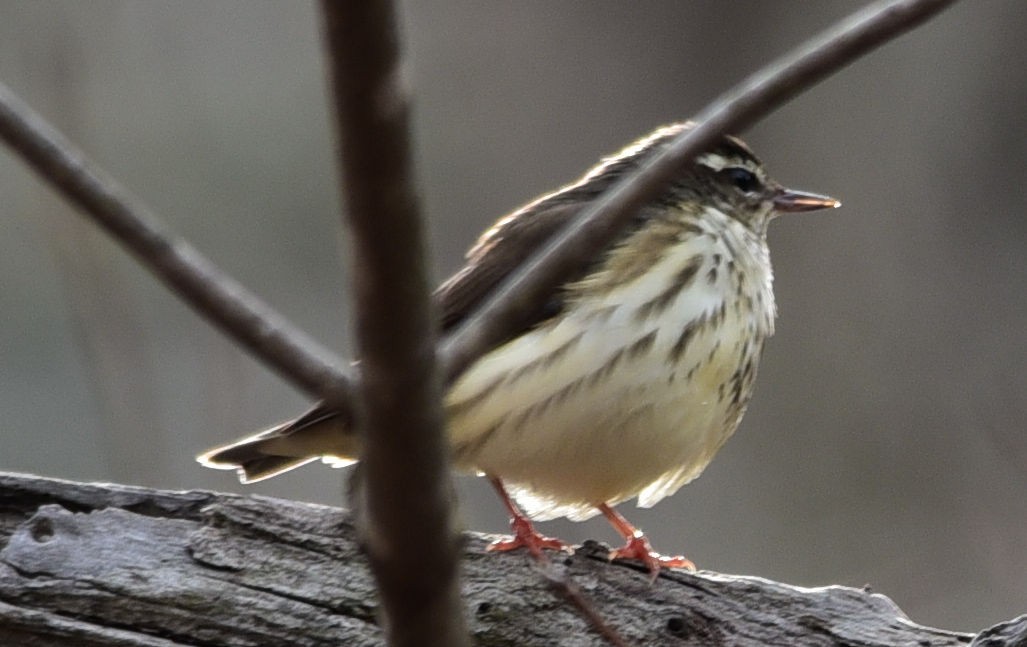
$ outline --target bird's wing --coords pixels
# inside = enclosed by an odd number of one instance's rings
[[[544,246],[580,212],[582,203],[575,201],[542,200],[527,207],[513,216],[502,219],[482,236],[468,253],[466,264],[435,291],[434,298],[440,312],[443,332],[452,330],[481,307],[498,286],[531,255]],[[511,338],[558,314],[563,308],[562,287],[554,287],[548,298],[542,299],[526,318],[521,329],[512,333]],[[576,276],[568,277],[568,282],[584,276],[588,268],[583,268]]]

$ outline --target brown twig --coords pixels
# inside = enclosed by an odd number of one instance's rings
[[[624,638],[617,629],[610,625],[601,614],[594,603],[582,592],[580,587],[568,576],[561,576],[554,571],[548,560],[542,566],[541,571],[550,588],[572,604],[592,626],[601,637],[614,647],[629,647],[629,643]]]
[[[681,167],[710,146],[725,132],[740,132],[790,99],[875,48],[920,24],[951,4],[956,0],[900,0],[863,9],[789,55],[760,71],[712,103],[695,117],[696,127],[682,133],[670,147],[643,167],[623,179],[546,247],[527,262],[463,325],[444,340],[440,354],[448,379],[453,380],[475,360],[512,332],[522,328],[524,318],[533,310],[529,304],[536,303],[577,268],[585,264],[611,240],[637,209],[667,186]]]
[[[165,228],[146,206],[132,196],[19,99],[4,85],[0,83],[0,137],[70,202],[87,214],[120,243],[162,282],[201,315],[285,377],[308,391],[336,402],[342,399],[351,400],[351,379],[338,358],[309,338],[239,284],[219,270],[183,239]]]
[[[409,100],[401,81],[400,54],[394,10],[391,0],[322,0],[330,77],[341,146],[341,179],[353,241],[352,263],[360,373],[359,427],[363,433],[360,531],[377,581],[385,617],[385,630],[390,646],[454,646],[469,645],[458,582],[459,536],[452,519],[448,453],[441,406],[442,385],[435,364],[435,336],[418,203],[414,185],[409,138]]]

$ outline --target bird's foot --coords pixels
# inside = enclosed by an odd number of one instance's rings
[[[495,540],[486,549],[490,551],[507,551],[523,547],[527,548],[536,559],[544,559],[543,550],[558,550],[570,553],[574,550],[567,544],[559,539],[545,536],[539,533],[534,527],[530,520],[522,516],[516,516],[511,519],[511,527],[514,532],[513,536]]]
[[[655,552],[642,531],[634,527],[621,515],[605,502],[596,506],[604,515],[617,531],[627,542],[624,547],[611,551],[609,559],[636,559],[642,561],[649,570],[652,583],[656,579],[661,568],[684,568],[695,571],[695,565],[689,560],[682,556],[668,557]]]
[[[651,580],[655,581],[661,568],[683,568],[694,571],[695,567],[694,563],[682,556],[666,556],[656,552],[652,548],[647,538],[638,530],[627,541],[626,545],[610,552],[610,560],[625,559],[635,559],[641,561],[649,571]]]

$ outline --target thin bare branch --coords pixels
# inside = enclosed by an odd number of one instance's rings
[[[582,592],[581,587],[567,574],[558,574],[549,559],[545,558],[540,562],[542,576],[549,584],[549,588],[572,604],[592,627],[606,642],[614,647],[629,647],[628,643],[618,630],[603,617],[592,600]]]
[[[88,215],[117,240],[163,283],[176,293],[198,313],[286,378],[312,394],[337,402],[351,399],[351,379],[340,360],[308,337],[235,281],[223,273],[184,240],[163,226],[150,210],[125,190],[19,99],[4,85],[0,83],[0,137],[22,156],[37,173],[69,201]]]
[[[435,363],[435,329],[409,142],[409,98],[402,84],[400,50],[393,4],[388,0],[323,0],[327,53],[341,152],[341,179],[353,241],[352,263],[360,373],[359,427],[364,434],[359,505],[362,537],[377,581],[385,615],[385,631],[391,646],[469,645],[458,582],[459,535],[453,523],[447,442],[443,437],[442,385]]]
[[[476,314],[445,340],[440,352],[447,378],[452,380],[499,341],[520,328],[531,306],[604,247],[638,208],[669,185],[679,169],[713,144],[724,133],[742,131],[792,98],[875,48],[920,24],[952,4],[956,0],[899,0],[865,8],[787,56],[761,70],[711,104],[696,116],[697,127],[684,132],[670,147],[636,172],[626,177],[541,252],[536,255],[502,286]]]

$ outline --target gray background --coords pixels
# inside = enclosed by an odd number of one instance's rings
[[[622,509],[666,551],[684,552],[706,569],[770,577],[804,585],[867,584],[895,599],[915,621],[969,631],[1027,611],[1027,403],[1025,165],[1025,4],[1016,0],[973,0],[877,52],[794,101],[745,135],[779,181],[842,198],[842,210],[784,218],[771,227],[780,315],[748,417],[702,478],[651,510]],[[316,14],[308,2],[0,2],[0,77],[206,253],[322,342],[345,353],[348,342],[343,253]],[[417,93],[417,158],[438,278],[455,269],[462,251],[491,220],[535,195],[574,178],[598,158],[661,124],[687,117],[748,73],[858,7],[850,2],[497,2],[418,0],[404,4],[411,82]],[[0,469],[164,487],[240,489],[230,474],[203,470],[191,459],[197,451],[304,410],[306,399],[211,330],[54,197],[10,154],[0,154]],[[340,502],[341,473],[312,467],[244,490],[333,503]],[[462,514],[468,529],[501,531],[505,516],[485,482],[461,478]],[[615,538],[602,521],[547,523],[543,529],[571,540]]]

